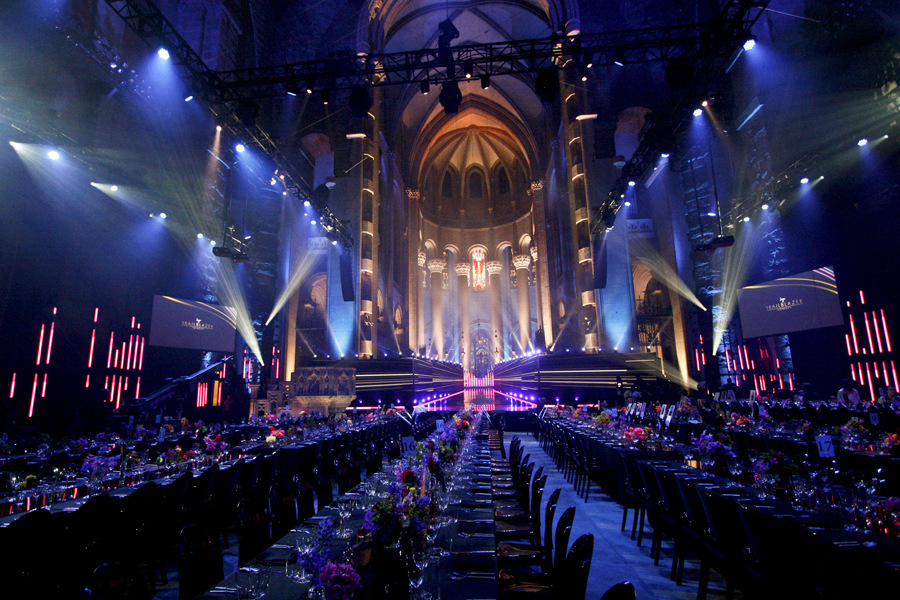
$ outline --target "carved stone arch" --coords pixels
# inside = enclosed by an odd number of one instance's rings
[[[481,249],[485,254],[485,256],[489,256],[488,248],[485,244],[477,243],[469,246],[466,253],[467,259],[471,261],[473,252],[477,249]]]
[[[642,259],[635,259],[632,264],[632,271],[634,291],[636,299],[638,299],[642,297],[648,286],[653,279],[653,276],[648,265]]]
[[[437,245],[435,241],[431,239],[428,239],[423,243],[426,254],[429,259],[437,257]]]
[[[459,247],[454,244],[446,244],[444,247],[443,252],[448,255],[452,255],[454,260],[458,262],[460,259],[460,252]]]
[[[511,241],[506,240],[498,243],[495,248],[496,255],[496,260],[501,260],[503,253],[506,249],[510,249],[514,253],[515,248]]]
[[[518,241],[518,254],[530,254],[530,250],[533,240],[531,233],[526,233],[521,235]]]

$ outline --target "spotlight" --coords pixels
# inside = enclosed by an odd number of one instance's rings
[[[274,186],[275,185],[277,184],[277,180],[273,177],[270,181],[270,185]]]
[[[170,58],[170,54],[168,50],[164,48],[159,48],[157,53],[159,57],[163,60],[169,60]]]
[[[869,143],[867,138],[861,138],[857,143],[858,146],[861,147],[865,146]]]
[[[464,74],[467,79],[471,79],[473,75],[473,68],[474,66],[472,61],[466,61],[464,64]]]
[[[708,100],[703,100],[701,104],[702,107],[708,107],[709,103]]]
[[[428,95],[430,88],[430,84],[428,80],[427,79],[420,82],[420,90],[422,95]]]
[[[743,219],[744,222],[748,222],[750,221],[750,217],[749,216],[745,216]]]
[[[165,212],[161,212],[159,215],[160,219],[166,220],[165,219],[167,218],[167,214]]]
[[[313,89],[314,81],[312,78],[308,79],[307,80],[305,86],[305,90],[307,94],[313,94]]]
[[[698,108],[693,111],[693,115],[694,117],[698,117],[702,115],[703,112],[701,108]]]
[[[204,238],[204,234],[202,233],[198,233],[197,236],[198,239],[202,239]]]
[[[586,82],[588,79],[588,71],[587,67],[583,66],[579,67],[579,72],[580,78],[582,82]]]
[[[194,99],[193,95],[189,95],[183,100],[186,102],[190,102]]]
[[[630,187],[634,187],[636,184],[637,183],[633,180],[629,180],[628,182],[628,186]]]
[[[216,243],[215,240],[210,239],[209,242],[211,246],[215,246]]]
[[[50,159],[55,161],[60,159],[61,157],[60,153],[58,151],[54,150],[50,150],[47,155]]]
[[[338,244],[337,240],[332,240],[332,245],[336,246]]]
[[[239,143],[235,146],[235,150],[239,153],[245,152],[246,148],[243,144]]]
[[[763,209],[764,211],[769,209],[769,205],[767,204],[763,204],[761,207],[762,211]]]
[[[111,191],[114,192],[118,191],[118,186],[116,185],[111,185],[110,188]]]
[[[216,126],[216,131],[219,132],[223,131],[222,130],[221,124]]]
[[[488,89],[490,86],[490,76],[487,74],[483,74],[481,77],[481,88],[484,89]]]
[[[310,206],[310,204],[309,200],[304,200],[303,204],[305,208]]]
[[[321,96],[323,105],[328,105],[330,100],[330,95],[329,90],[326,89],[321,92]]]
[[[670,154],[668,153],[662,153],[661,156],[661,158],[669,158],[670,156]]]
[[[626,201],[623,206],[630,207],[632,203],[630,201]]]
[[[311,225],[316,225],[317,223],[318,222],[314,219],[312,220],[311,221]]]
[[[619,67],[623,67],[625,63],[625,53],[621,50],[615,50],[613,57],[613,63]]]
[[[711,211],[707,213],[707,216],[711,217],[715,217],[716,215],[716,213]]]
[[[803,177],[800,181],[801,184],[805,185],[809,183],[809,178],[807,177]]]
[[[743,48],[745,51],[749,51],[753,49],[756,45],[756,36],[749,36],[743,44]]]

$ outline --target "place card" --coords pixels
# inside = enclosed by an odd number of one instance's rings
[[[828,435],[820,435],[815,437],[819,456],[823,458],[835,458],[835,452],[834,441],[832,437]]]

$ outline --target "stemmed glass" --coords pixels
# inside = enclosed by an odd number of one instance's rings
[[[257,600],[263,597],[268,587],[268,574],[262,570],[246,567],[242,567],[235,574],[235,583],[239,600]]]
[[[427,567],[429,556],[423,540],[414,540],[408,546],[405,559],[405,564],[409,581],[410,595],[410,600],[419,600],[425,596],[418,591],[424,581],[425,575],[425,568]]]
[[[341,527],[336,535],[340,538],[348,538],[352,535],[352,531],[345,526],[346,519],[350,517],[357,505],[358,499],[355,495],[345,494],[343,496],[339,497],[337,501],[338,511],[341,518]]]
[[[740,487],[739,479],[743,469],[741,463],[738,459],[734,458],[728,461],[728,466],[729,472],[732,476],[732,481],[729,485],[729,487]]]

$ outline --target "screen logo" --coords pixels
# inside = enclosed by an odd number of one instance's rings
[[[765,308],[767,312],[778,312],[787,311],[803,305],[803,299],[800,298],[788,300],[784,297],[779,297],[779,302],[774,304],[767,304]]]
[[[200,318],[196,318],[195,320],[191,321],[186,320],[181,322],[182,326],[192,329],[196,331],[206,331],[214,329],[214,325],[210,323],[203,323]]]

